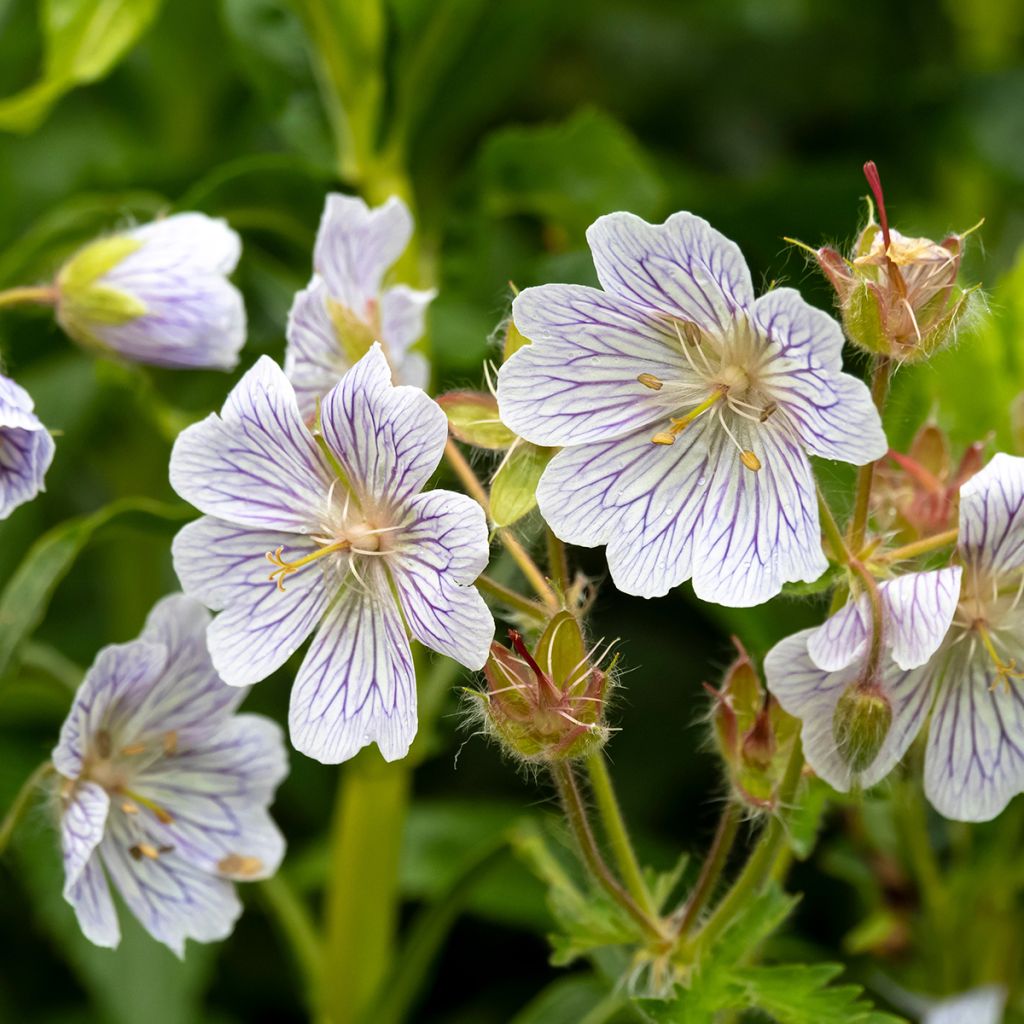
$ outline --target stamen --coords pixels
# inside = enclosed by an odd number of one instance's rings
[[[163,824],[173,824],[174,820],[172,815],[154,801],[136,792],[129,790],[124,790],[125,795],[129,797],[137,804],[142,806],[151,811],[158,820]],[[136,806],[136,813],[138,809]]]
[[[153,860],[158,859],[161,851],[149,843],[143,842],[130,847],[129,852],[133,859],[140,860],[144,857]]]
[[[101,758],[106,759],[110,757],[112,752],[112,742],[110,734],[107,730],[101,729],[95,735],[94,739],[97,751]]]
[[[1024,678],[1024,671],[1018,670],[1015,659],[1004,662],[997,651],[989,631],[985,625],[980,622],[975,622],[975,629],[983,645],[996,668],[996,677],[989,689],[993,692],[1001,683],[1005,688],[1006,692],[1010,692],[1010,684],[1012,679]]]
[[[263,863],[261,859],[255,856],[232,853],[222,858],[217,865],[219,871],[224,874],[245,877],[252,877],[260,873],[263,869]]]
[[[648,388],[655,391],[660,391],[663,386],[663,382],[658,378],[652,374],[648,373],[641,373],[636,378],[639,383]]]
[[[769,417],[775,413],[778,407],[776,402],[773,401],[763,408],[759,418],[762,423],[767,421]]]
[[[123,756],[135,756],[146,752],[147,748],[146,744],[141,742],[137,742],[126,746],[119,752]]]
[[[673,445],[676,436],[683,431],[686,427],[723,398],[728,391],[724,388],[718,386],[711,396],[688,412],[683,417],[671,419],[669,429],[655,434],[651,439],[652,443],[662,445]]]
[[[285,576],[292,574],[301,568],[329,554],[350,550],[352,545],[346,538],[324,546],[309,554],[294,561],[288,561],[284,559],[282,553],[284,549],[283,545],[278,547],[275,551],[266,553],[265,557],[273,565],[277,567],[268,577],[269,581],[275,582],[279,591],[284,592],[285,588],[283,582]]]
[[[753,451],[744,448],[726,423],[723,411],[719,408],[718,413],[719,421],[723,429],[734,445],[740,453],[740,459],[743,465],[750,470],[755,472],[761,469],[762,465],[759,459]]]
[[[129,801],[126,801],[121,804],[121,811],[127,814],[139,814],[139,809],[137,805]]]
[[[164,735],[163,742],[163,748],[164,754],[169,756],[173,755],[177,752],[178,742],[178,735],[175,730],[171,730]]]
[[[706,354],[701,343],[702,339],[702,333],[696,325],[688,321],[683,321],[683,331],[686,335],[685,340],[679,328],[679,321],[673,319],[672,323],[681,348],[691,368],[696,374],[701,375],[701,371],[697,367],[690,352],[690,348],[696,348],[704,364],[706,373],[711,374],[712,370]]]

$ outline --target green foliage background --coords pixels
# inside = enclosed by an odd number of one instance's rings
[[[624,208],[656,220],[679,208],[696,211],[740,243],[759,282],[787,280],[827,307],[830,293],[782,237],[848,242],[862,214],[860,164],[873,157],[881,168],[893,220],[904,232],[937,237],[987,219],[965,263],[965,280],[984,280],[996,316],[926,368],[900,374],[888,429],[899,446],[932,410],[961,445],[994,430],[998,447],[1016,450],[1010,402],[1024,387],[1024,6],[1017,0],[828,4],[805,0],[560,0],[393,0],[385,6],[388,74],[380,100],[404,146],[423,236],[424,266],[441,287],[429,321],[438,386],[477,385],[494,329],[508,309],[508,284],[594,280],[582,233],[598,214]],[[227,218],[245,237],[240,273],[252,327],[242,370],[263,352],[280,359],[288,303],[309,276],[311,247],[325,192],[337,186],[360,142],[338,152],[339,113],[322,102],[318,72],[297,12],[332,5],[281,0],[0,0],[0,111],[0,288],[47,279],[71,249],[99,232],[171,209],[196,209]],[[73,350],[44,313],[15,311],[0,318],[2,363],[35,397],[42,420],[61,433],[46,495],[0,524],[0,586],[8,582],[35,540],[48,528],[130,497],[149,500],[76,529],[84,545],[27,646],[0,654],[0,807],[51,748],[77,673],[103,644],[135,636],[152,601],[175,587],[167,545],[183,514],[166,480],[170,442],[180,421],[218,406],[233,380],[215,373],[140,373]],[[439,898],[460,912],[439,960],[430,965],[415,1020],[468,1024],[622,1020],[598,976],[555,972],[544,935],[553,927],[540,885],[521,860],[504,853],[472,887],[458,887],[459,872],[517,821],[546,817],[550,791],[521,778],[480,738],[461,732],[452,697],[431,756],[418,773],[400,875],[408,913]],[[301,1021],[300,981],[257,888],[233,940],[221,948],[191,948],[185,964],[133,931],[115,956],[83,942],[60,896],[52,828],[41,806],[0,868],[0,1020],[41,1023]],[[893,904],[871,857],[906,858],[892,824],[897,794],[882,792],[860,814],[871,854],[832,816],[817,854],[795,873],[795,886],[809,893],[780,947],[813,960],[846,959],[854,977],[885,998],[892,982],[932,994],[1021,975],[1024,931],[1019,914],[1021,807],[987,828],[942,831],[939,839],[968,849],[941,935],[918,915],[913,885]],[[743,614],[695,604],[684,593],[650,604],[605,591],[596,606],[597,632],[623,637],[624,676],[611,751],[623,799],[649,858],[663,868],[706,843],[722,790],[705,739],[700,685],[729,661],[728,632],[739,631],[755,655],[821,611],[788,598]],[[292,844],[286,877],[312,900],[322,887],[335,773],[297,755],[274,810]],[[258,687],[250,704],[281,718],[287,702],[287,671]],[[911,933],[888,957],[868,933],[895,936],[894,914]],[[999,908],[978,944],[966,940],[987,898]],[[390,186],[383,169],[367,186],[383,196]],[[21,602],[0,612],[36,621]],[[601,575],[601,557],[584,555],[584,566]]]

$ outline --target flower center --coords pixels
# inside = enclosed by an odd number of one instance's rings
[[[171,814],[157,803],[132,789],[135,776],[162,756],[169,756],[176,752],[178,739],[176,730],[168,731],[152,742],[139,741],[128,744],[115,751],[111,735],[107,730],[101,729],[95,734],[85,757],[81,778],[98,784],[111,795],[122,798],[120,809],[127,814],[138,814],[143,807],[164,824],[170,824],[174,820]]]
[[[1017,659],[1008,653],[1006,639],[1019,635],[1021,627],[1020,607],[1024,593],[1024,572],[1019,583],[1008,587],[995,576],[967,566],[962,592],[954,622],[960,629],[959,641],[969,639],[973,650],[979,643],[996,670],[990,690],[1003,685],[1008,691],[1013,680],[1024,678],[1024,669],[1018,667]]]

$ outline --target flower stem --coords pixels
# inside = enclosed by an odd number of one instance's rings
[[[568,593],[570,582],[570,575],[567,554],[565,545],[561,539],[557,537],[550,527],[546,527],[548,558],[548,568],[550,577],[555,581],[563,597]]]
[[[551,765],[551,772],[562,801],[563,807],[583,860],[593,877],[611,898],[638,924],[645,935],[659,944],[665,943],[668,939],[660,923],[644,912],[629,893],[615,877],[605,862],[595,839],[572,768],[562,762]]]
[[[499,529],[498,535],[502,543],[538,596],[552,612],[557,612],[561,605],[557,596],[538,566],[509,529]],[[469,495],[474,498],[489,516],[489,500],[486,492],[473,470],[454,442],[450,438],[445,445],[445,457]]]
[[[5,290],[0,290],[0,308],[25,304],[55,305],[58,297],[57,289],[51,286],[16,287]]]
[[[695,885],[690,896],[678,916],[677,934],[682,935],[688,932],[714,892],[715,887],[723,871],[737,836],[740,822],[740,811],[738,805],[730,800],[726,805],[720,817],[714,838]]]
[[[646,882],[638,859],[629,836],[604,755],[600,750],[587,757],[586,764],[591,788],[606,836],[620,873],[630,894],[643,911],[650,917],[656,916],[657,910]]]
[[[854,511],[849,530],[849,547],[852,552],[859,553],[863,546],[870,508],[871,493],[874,476],[875,463],[871,462],[859,469],[856,484]],[[876,358],[872,377],[871,396],[880,415],[883,411],[889,388],[891,363],[888,357],[881,356]]]
[[[55,769],[51,761],[46,761],[35,768],[20,788],[0,826],[0,856],[4,853],[17,827],[29,806],[33,797],[42,781]]]
[[[874,561],[885,564],[910,559],[922,554],[926,554],[956,543],[958,536],[958,529],[954,528],[891,550],[878,556]]]
[[[834,559],[842,565],[849,565],[850,555],[841,531],[819,485],[816,485],[820,520],[823,530],[833,551]]]
[[[480,575],[474,584],[483,592],[489,594],[510,608],[522,612],[541,623],[545,623],[549,617],[549,612],[545,607],[486,575]]]
[[[791,807],[796,795],[804,763],[801,743],[798,736],[793,742],[786,768],[778,793],[779,813],[772,818],[740,875],[697,935],[704,947],[709,947],[747,903],[759,893],[771,877],[775,861],[784,846]]]
[[[280,929],[292,953],[303,980],[307,997],[307,1007],[313,1019],[321,1019],[321,1009],[324,959],[322,943],[308,908],[280,873],[259,883],[261,893],[267,908]]]

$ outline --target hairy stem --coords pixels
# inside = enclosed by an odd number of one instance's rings
[[[0,856],[4,853],[17,827],[28,808],[42,781],[55,769],[51,762],[47,761],[36,767],[23,784],[16,795],[0,826]]]
[[[720,817],[712,843],[695,885],[689,898],[678,916],[677,934],[684,935],[690,930],[711,897],[724,869],[738,833],[740,822],[740,807],[730,800],[726,805]]]
[[[851,558],[840,528],[822,492],[820,485],[816,485],[819,515],[823,531],[833,551],[834,559],[842,565],[848,565]]]
[[[16,287],[5,290],[0,290],[0,308],[18,305],[28,304],[55,305],[58,298],[58,292],[55,286],[27,286],[25,287]]]
[[[856,485],[854,511],[849,530],[849,548],[855,554],[859,554],[863,547],[870,508],[871,493],[874,477],[875,463],[871,462],[859,468]],[[872,398],[879,413],[883,411],[889,388],[891,365],[891,360],[887,357],[881,356],[876,358],[872,377],[871,390]]]
[[[629,835],[603,752],[598,751],[587,758],[586,763],[591,788],[601,820],[604,832],[621,875],[630,894],[643,911],[650,917],[656,916],[657,911]]]
[[[570,582],[570,575],[567,554],[565,545],[550,528],[546,527],[548,559],[548,568],[551,579],[555,581],[563,597],[568,593]]]
[[[516,591],[486,575],[481,575],[477,579],[475,584],[479,590],[490,595],[510,608],[529,616],[542,624],[548,620],[550,613],[544,606],[520,594]]]
[[[887,564],[913,558],[917,556],[935,551],[956,543],[959,530],[954,528],[919,540],[883,553],[873,560],[878,563]]]

